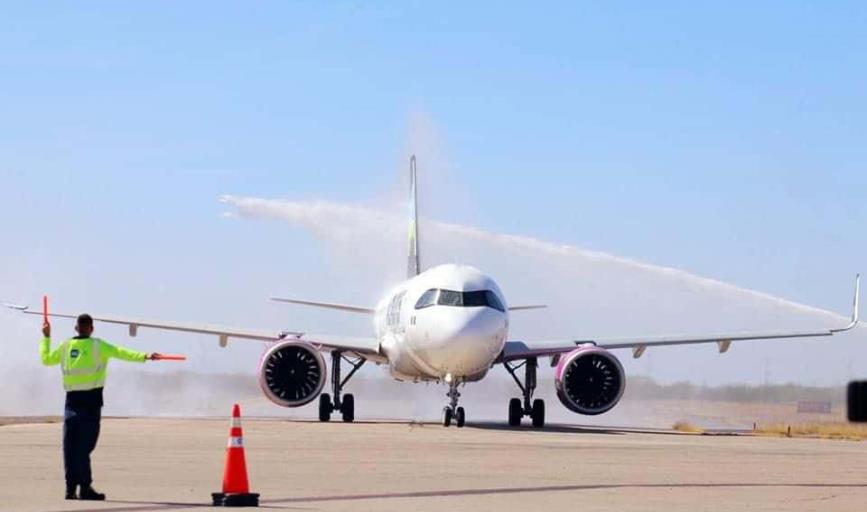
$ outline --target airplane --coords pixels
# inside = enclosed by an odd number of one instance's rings
[[[464,427],[467,413],[459,404],[461,386],[483,379],[493,367],[500,365],[512,376],[522,396],[508,401],[508,425],[519,426],[527,416],[535,429],[545,426],[545,402],[535,397],[539,360],[550,357],[557,397],[566,408],[580,415],[599,415],[612,409],[621,400],[627,380],[622,366],[612,350],[631,349],[633,358],[639,358],[651,347],[697,344],[716,344],[720,353],[727,353],[733,341],[815,338],[831,336],[851,330],[859,323],[860,276],[856,276],[852,316],[848,325],[831,329],[615,339],[510,340],[510,312],[544,308],[544,304],[510,306],[494,278],[471,266],[454,264],[439,265],[422,271],[419,237],[416,157],[410,157],[410,188],[407,280],[393,288],[375,307],[277,297],[273,301],[366,315],[372,318],[374,335],[368,338],[308,335],[302,332],[270,332],[185,323],[152,321],[120,317],[93,315],[95,321],[128,326],[132,338],[143,328],[216,335],[222,348],[227,346],[229,339],[268,341],[259,364],[258,379],[262,392],[272,403],[289,408],[304,406],[318,398],[319,420],[326,423],[338,411],[345,423],[355,421],[354,394],[342,392],[349,381],[367,361],[386,366],[391,376],[399,381],[446,383],[448,402],[442,412],[442,425]],[[42,315],[42,311],[31,311],[27,306],[5,305],[28,314]],[[329,382],[324,353],[330,356],[331,373]],[[50,317],[75,318],[75,315],[51,313]],[[348,364],[348,372],[344,377],[342,364]],[[331,394],[322,392],[328,382]]]

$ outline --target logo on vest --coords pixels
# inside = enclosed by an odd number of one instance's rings
[[[78,349],[72,349],[70,352],[70,357],[72,358],[76,358],[78,357],[80,353]]]

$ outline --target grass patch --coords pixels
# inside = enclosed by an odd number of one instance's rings
[[[672,428],[676,431],[686,433],[700,434],[705,432],[703,429],[687,421],[682,420],[674,423]]]
[[[858,440],[863,440],[867,439],[867,425],[855,424],[843,422],[821,422],[817,423],[783,424],[759,425],[756,431],[759,434],[786,437],[801,437],[827,439]]]

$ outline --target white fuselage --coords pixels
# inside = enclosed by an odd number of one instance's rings
[[[502,293],[494,280],[473,267],[449,264],[432,268],[408,280],[391,291],[377,306],[374,322],[376,335],[387,358],[391,375],[400,380],[418,380],[473,381],[482,378],[502,351],[508,333],[509,319],[507,305]]]

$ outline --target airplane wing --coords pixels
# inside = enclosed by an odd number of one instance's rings
[[[547,308],[547,305],[543,305],[527,305],[511,306],[507,308],[510,311],[519,311],[528,310],[543,309]]]
[[[374,361],[383,361],[378,341],[372,338],[363,338],[307,335],[301,332],[287,331],[276,332],[263,330],[233,328],[204,324],[158,321],[112,316],[93,316],[94,321],[128,326],[130,337],[136,337],[139,328],[147,328],[181,332],[213,335],[218,336],[220,346],[225,348],[230,338],[236,339],[275,342],[293,338],[309,342],[323,351],[340,350],[350,352]],[[26,306],[3,304],[8,308],[32,315],[43,315],[42,311],[31,310]],[[49,317],[75,319],[79,315],[74,315],[58,313],[49,313]]]
[[[375,314],[375,309],[370,308],[344,304],[311,301],[291,298],[271,297],[271,301],[295,304],[343,311],[356,313],[371,314]]]
[[[633,357],[640,358],[648,347],[716,343],[720,353],[726,353],[733,341],[752,341],[827,337],[853,329],[859,322],[860,276],[856,276],[855,295],[850,324],[840,328],[797,331],[742,332],[736,333],[689,336],[670,336],[640,337],[620,339],[588,339],[533,341],[507,341],[500,357],[497,361],[499,363],[535,357],[555,356],[569,352],[579,346],[588,344],[607,349],[632,349]]]

